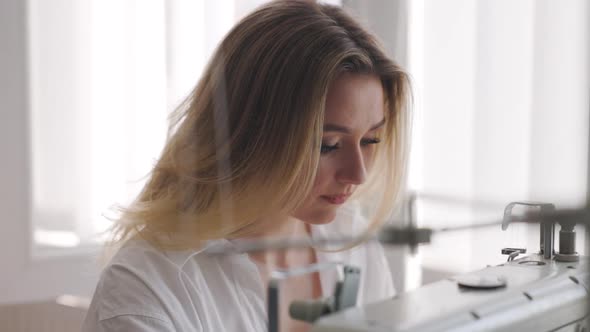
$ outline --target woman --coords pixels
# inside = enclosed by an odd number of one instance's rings
[[[237,24],[221,43],[196,88],[174,115],[167,144],[146,185],[134,203],[124,211],[116,227],[115,243],[119,249],[102,274],[84,325],[83,331],[263,331],[267,329],[265,291],[271,271],[330,261],[342,261],[362,268],[359,305],[394,295],[393,284],[382,249],[377,243],[353,243],[337,251],[312,246],[306,249],[257,252],[240,252],[240,245],[245,241],[267,238],[322,238],[366,235],[376,230],[391,213],[399,192],[404,172],[405,152],[407,75],[387,57],[371,35],[339,8],[307,1],[276,1],[263,6]],[[337,278],[336,271],[327,271],[286,280],[282,286],[281,309],[296,299],[308,299],[331,295]],[[305,331],[310,325],[289,319],[283,311],[280,331]],[[210,255],[209,251],[220,246],[227,248],[227,255]],[[373,213],[370,219],[361,215],[360,208]]]

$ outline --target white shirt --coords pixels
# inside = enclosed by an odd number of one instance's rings
[[[237,252],[222,256],[206,254],[208,248],[219,245],[232,245],[231,241],[223,240],[212,241],[205,249],[182,251],[162,251],[141,240],[133,240],[123,246],[103,271],[82,328],[83,332],[184,331],[188,332],[207,331],[235,331],[256,332],[267,331],[266,288],[262,283],[258,268],[246,253]],[[316,251],[317,263],[338,261],[361,268],[361,279],[357,306],[394,296],[394,290],[392,278],[382,247],[377,242],[370,242],[345,251],[331,253]],[[360,233],[366,226],[366,219],[361,216],[357,205],[349,204],[340,209],[334,221],[325,225],[312,226],[312,238],[347,236]],[[319,272],[323,296],[331,296],[338,278],[338,270],[332,269]]]

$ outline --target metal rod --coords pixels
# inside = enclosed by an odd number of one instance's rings
[[[270,279],[267,296],[268,328],[268,332],[279,332],[279,283],[275,280]]]
[[[315,248],[327,246],[341,246],[360,241],[377,241],[384,238],[383,244],[408,245],[416,244],[416,234],[422,234],[425,230],[429,231],[433,234],[471,230],[482,228],[501,226],[504,221],[498,220],[480,222],[474,224],[435,228],[386,227],[381,230],[381,233],[389,233],[389,236],[348,236],[314,240],[307,238],[284,238],[240,241],[240,244],[233,244],[226,246],[217,246],[207,249],[206,252],[213,255],[223,255],[237,252],[246,253],[250,253],[271,250],[302,249],[311,247]],[[586,208],[579,209],[560,209],[548,212],[536,212],[528,213],[523,216],[511,216],[511,222],[522,223],[533,223],[550,224],[567,221],[585,225],[590,229],[590,211]],[[394,241],[387,241],[387,239],[393,239]],[[547,232],[547,237],[551,232]]]

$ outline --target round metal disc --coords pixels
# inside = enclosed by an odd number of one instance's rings
[[[463,276],[460,276],[456,278],[459,286],[477,289],[490,289],[502,287],[506,286],[507,282],[506,278],[501,276],[489,275],[467,275]]]

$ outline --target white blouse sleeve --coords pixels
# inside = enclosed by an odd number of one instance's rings
[[[155,293],[158,287],[142,276],[139,272],[128,266],[116,265],[111,265],[103,272],[81,330],[83,332],[95,332],[142,331],[149,332],[161,331],[165,332],[176,330],[172,322],[161,307],[162,300],[160,295]]]

